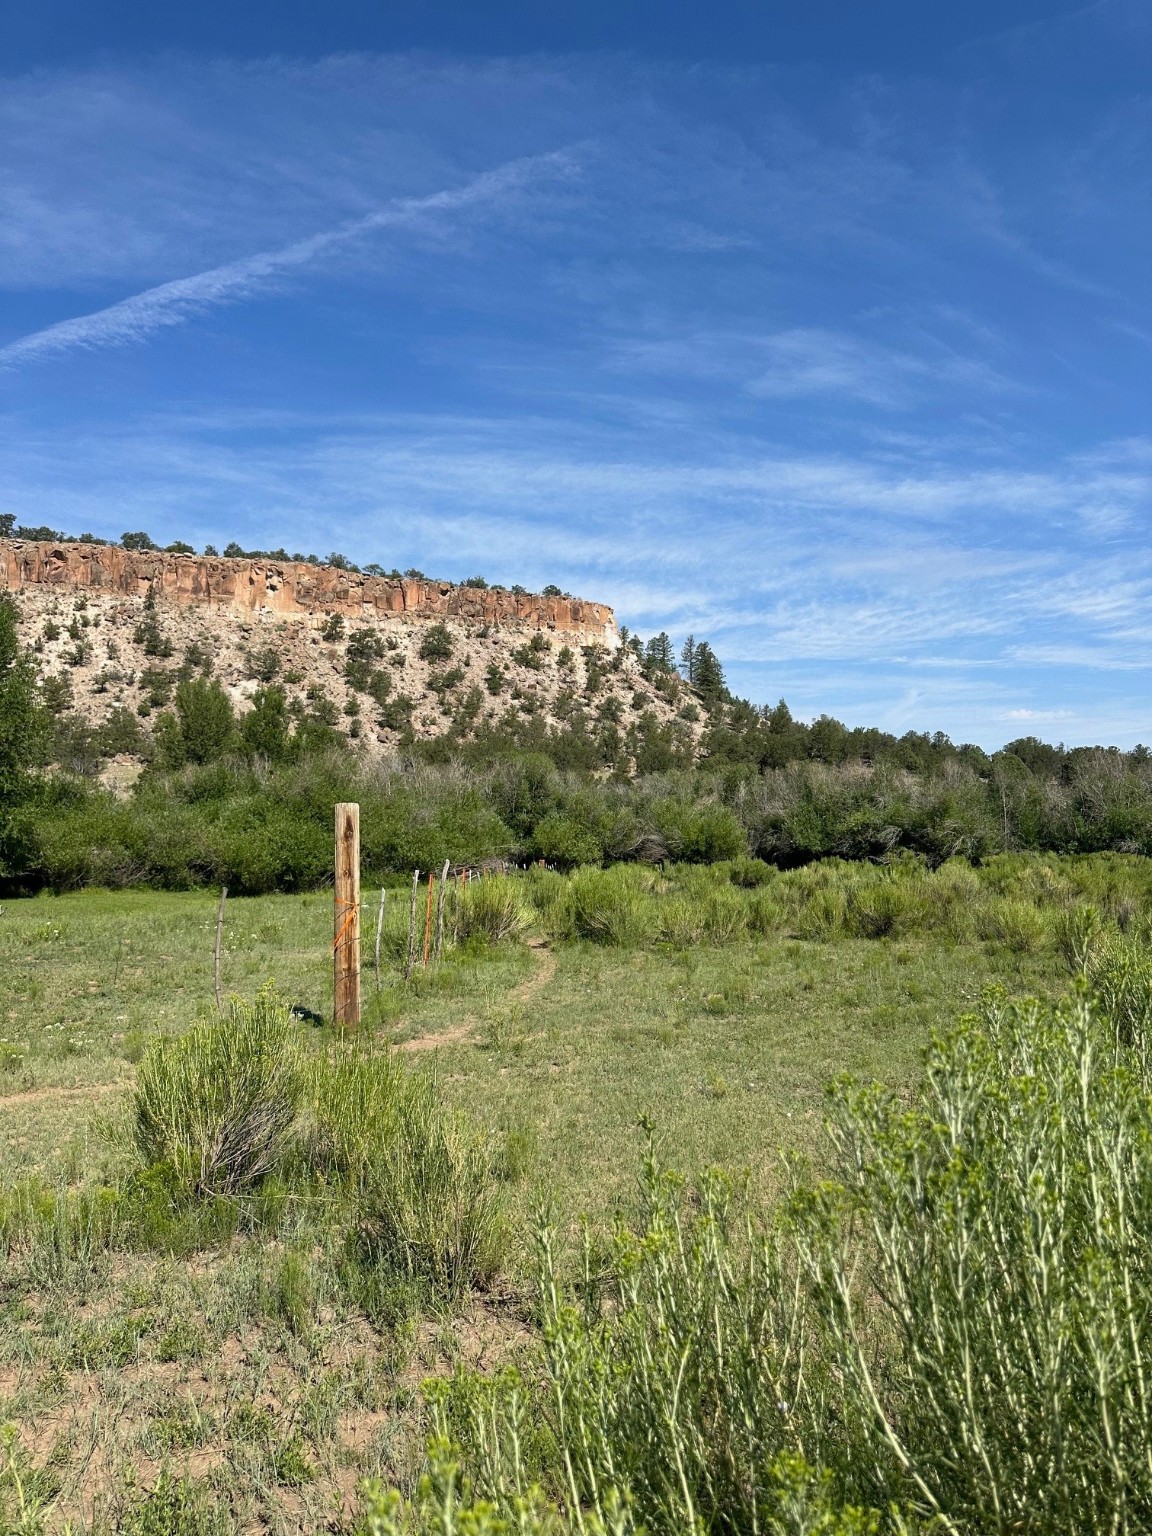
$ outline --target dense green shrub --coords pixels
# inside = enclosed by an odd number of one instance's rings
[[[455,885],[451,918],[454,935],[462,942],[476,940],[488,944],[496,944],[522,935],[527,927],[529,919],[519,882],[504,876],[492,876]]]
[[[305,820],[290,806],[278,804],[264,794],[227,802],[211,828],[212,865],[220,882],[236,893],[261,894],[277,890],[292,891],[314,888],[330,875],[332,860],[332,831],[310,818]]]
[[[300,1202],[314,1198],[318,1188],[339,1196],[333,1215],[352,1236],[352,1259],[363,1273],[419,1286],[439,1300],[456,1300],[467,1287],[488,1283],[498,1267],[504,1250],[503,1188],[490,1146],[444,1106],[429,1076],[404,1071],[397,1059],[337,1044],[306,1057],[286,1009],[264,993],[252,1008],[234,1002],[225,1021],[196,1026],[181,1038],[156,1042],[140,1063],[135,1094],[135,1143],[146,1172],[135,1180],[127,1209],[138,1238],[171,1247],[180,1211],[172,1212],[172,1200],[198,1203],[211,1213],[275,1175],[274,1190],[289,1189]],[[190,1237],[212,1241],[217,1228],[201,1221]],[[157,1200],[171,1213],[153,1230]],[[11,1220],[0,1209],[0,1240]]]
[[[120,801],[86,781],[62,776],[35,785],[23,813],[28,882],[61,888],[88,883],[187,885],[225,883],[239,892],[313,887],[327,878],[332,805],[340,799],[360,802],[364,867],[373,874],[499,859],[544,860],[565,869],[587,864],[691,862],[721,865],[739,888],[775,878],[771,870],[847,859],[867,886],[872,865],[951,870],[952,895],[944,900],[945,883],[921,890],[931,909],[916,916],[910,890],[874,898],[910,907],[891,931],[918,927],[961,938],[973,930],[976,915],[961,888],[973,858],[981,888],[1042,906],[1088,902],[1122,925],[1148,906],[1152,884],[1140,855],[1110,850],[1083,876],[1050,864],[1043,847],[1108,846],[1084,819],[1093,803],[1104,814],[1109,796],[1084,794],[1079,831],[1061,818],[1038,821],[1030,862],[1001,852],[1005,818],[989,798],[989,785],[960,763],[933,777],[860,764],[799,764],[726,783],[716,773],[674,771],[625,780],[560,770],[544,751],[532,750],[471,767],[446,749],[374,763],[347,750],[320,750],[332,733],[316,719],[299,719],[292,734],[279,688],[265,688],[233,740],[248,755],[191,762],[175,715],[160,729],[156,756],[128,801]],[[68,759],[82,766],[95,750],[81,741]],[[870,895],[860,905],[858,932],[869,926]],[[1008,836],[1018,843],[1025,829],[1008,817]],[[1048,785],[1046,805],[1057,806],[1057,788]],[[197,699],[212,689],[199,679]]]
[[[359,1189],[366,1181],[379,1149],[399,1134],[400,1108],[406,1089],[406,1079],[398,1059],[391,1054],[372,1054],[343,1045],[314,1057],[306,1065],[305,1115],[299,1139],[306,1166],[328,1179],[347,1181]]]
[[[419,648],[419,654],[422,659],[434,661],[445,661],[451,657],[454,647],[451,633],[443,623],[438,622],[427,629],[422,637]]]
[[[890,880],[851,888],[846,901],[845,924],[848,931],[858,937],[876,939],[896,936],[916,927],[923,911],[919,888],[910,881]]]
[[[670,799],[656,801],[651,808],[656,830],[664,842],[668,857],[679,861],[709,863],[736,858],[748,852],[746,835],[735,813],[727,806],[714,802],[698,803]]]
[[[589,939],[598,943],[631,947],[650,942],[659,931],[659,912],[644,871],[631,866],[619,865],[607,870],[579,869],[571,877],[570,929],[572,936]]]
[[[506,1244],[502,1194],[488,1144],[443,1107],[429,1078],[414,1075],[394,1104],[394,1117],[369,1149],[357,1201],[357,1230],[365,1259],[426,1287],[439,1299],[457,1299],[466,1288],[488,1283],[499,1269]]]
[[[573,817],[559,812],[550,812],[537,822],[532,833],[532,851],[540,858],[561,868],[569,868],[579,865],[599,864],[603,857],[603,849],[593,831]]]
[[[980,937],[1002,943],[1009,949],[1019,953],[1031,952],[1043,943],[1049,931],[1044,914],[1029,901],[1013,898],[992,898],[978,910],[976,921],[977,931]]]
[[[660,937],[677,949],[690,950],[702,943],[705,937],[704,913],[700,901],[689,896],[670,895],[660,903]]]
[[[1082,951],[1083,961],[1078,973],[1085,975],[1100,1005],[1114,1025],[1122,1042],[1136,1051],[1145,1070],[1152,1067],[1148,1054],[1152,1041],[1152,931],[1146,921],[1133,934],[1106,933],[1094,926]]]

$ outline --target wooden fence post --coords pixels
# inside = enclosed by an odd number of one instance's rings
[[[410,904],[407,957],[404,975],[405,979],[409,978],[414,967],[416,954],[416,915],[419,878],[420,872],[418,868],[414,870]]]
[[[374,953],[376,990],[379,991],[381,987],[381,948],[386,895],[386,888],[381,885],[376,927]]]
[[[423,969],[427,968],[429,959],[433,898],[433,891],[435,883],[435,877],[430,871],[428,887],[423,948]]]
[[[337,803],[335,807],[334,941],[333,946],[334,981],[334,1024],[341,1028],[355,1029],[359,1026],[361,1013],[360,986],[360,864],[359,805],[355,803]]]
[[[446,858],[442,869],[437,903],[436,924],[434,947],[434,959],[438,962],[441,957],[444,923],[444,910],[450,861]]]
[[[217,914],[214,955],[214,987],[216,1004],[218,1011],[222,1011],[223,1004],[222,999],[221,972],[222,942],[227,892],[227,887],[222,887]],[[119,967],[119,954],[116,962]]]

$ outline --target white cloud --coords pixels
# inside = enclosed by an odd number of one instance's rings
[[[1040,710],[1027,708],[1016,708],[1005,711],[1000,718],[1007,720],[1021,722],[1028,722],[1034,724],[1067,721],[1074,718],[1074,711],[1067,709]]]

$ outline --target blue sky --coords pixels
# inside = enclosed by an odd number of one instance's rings
[[[1144,3],[863,4],[542,4],[314,5],[106,5],[0,4],[0,510],[67,529],[345,552],[359,561],[566,589],[609,602],[632,628],[709,638],[741,694],[896,730],[937,728],[990,746],[1024,733],[1072,742],[1152,740],[1152,200],[1152,10]]]

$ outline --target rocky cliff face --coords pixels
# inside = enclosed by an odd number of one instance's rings
[[[125,550],[117,546],[7,541],[0,543],[0,589],[18,592],[33,588],[55,588],[107,596],[152,597],[177,605],[205,605],[241,613],[321,620],[334,613],[358,621],[394,617],[432,620],[454,618],[478,623],[522,626],[553,631],[610,645],[617,643],[616,621],[610,607],[578,599],[533,595],[412,580],[375,577],[325,566]]]
[[[536,720],[553,729],[577,725],[591,733],[670,726],[685,742],[697,735],[696,712],[677,696],[676,680],[648,681],[629,647],[621,647],[612,609],[594,602],[368,576],[331,567],[129,551],[116,546],[0,541],[0,583],[17,601],[22,639],[40,665],[48,699],[94,727],[129,719],[149,730],[184,678],[208,673],[224,686],[242,716],[260,686],[278,685],[296,715],[325,719],[370,751],[389,751],[407,734],[423,740],[453,731],[460,739],[494,724]]]

